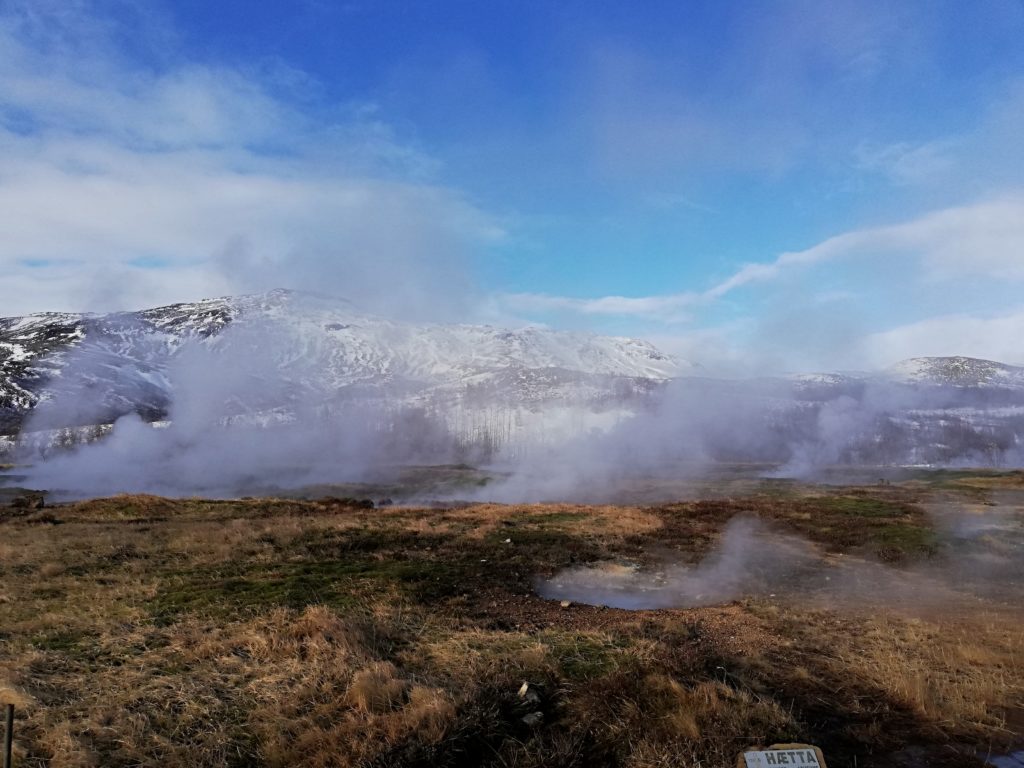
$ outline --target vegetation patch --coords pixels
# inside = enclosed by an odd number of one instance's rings
[[[313,605],[323,605],[342,609],[354,607],[371,595],[375,596],[392,589],[414,600],[428,600],[447,593],[459,576],[458,569],[446,563],[423,559],[411,560],[364,559],[344,561],[320,561],[256,565],[227,569],[214,568],[176,574],[167,579],[151,602],[151,609],[155,617],[164,623],[185,612],[217,617],[224,617],[262,612],[277,606],[299,609]]]
[[[933,529],[924,526],[905,524],[889,524],[876,527],[872,532],[872,537],[877,551],[885,554],[887,550],[893,553],[889,559],[901,559],[915,554],[919,555],[932,556],[939,550],[940,544],[939,537]]]
[[[839,496],[826,496],[817,498],[811,503],[816,511],[822,511],[832,514],[849,515],[858,517],[877,518],[903,518],[913,515],[915,510],[904,504],[874,497],[862,495],[843,495]]]
[[[32,645],[40,651],[60,653],[75,657],[84,648],[94,642],[96,638],[94,634],[80,630],[70,629],[61,629],[54,631],[39,634],[32,638]]]
[[[593,517],[584,511],[560,511],[556,512],[519,514],[512,517],[513,521],[522,524],[544,527],[558,527],[579,522]]]
[[[610,638],[588,633],[559,632],[541,634],[540,640],[547,645],[557,667],[562,676],[571,681],[589,680],[603,676],[615,670],[618,665],[618,659],[625,645]]]

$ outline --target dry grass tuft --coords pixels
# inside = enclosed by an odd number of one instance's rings
[[[356,672],[346,692],[346,700],[348,704],[366,714],[380,714],[392,711],[405,701],[408,688],[408,682],[396,678],[397,671],[392,663],[386,662],[377,662]]]
[[[885,690],[927,718],[950,725],[999,728],[1002,724],[1001,710],[1014,702],[1024,703],[1024,641],[1017,622],[994,617],[981,621],[971,620],[966,624],[957,616],[939,623],[921,620],[901,620],[883,615],[867,619],[864,636],[857,647],[843,651],[843,669],[854,668],[873,684]]]

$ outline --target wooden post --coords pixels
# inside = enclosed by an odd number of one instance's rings
[[[4,742],[4,749],[3,768],[12,768],[13,729],[14,719],[14,704],[6,704],[6,724]]]

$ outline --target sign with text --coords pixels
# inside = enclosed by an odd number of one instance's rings
[[[810,768],[824,768],[824,763],[819,758],[819,751],[813,747],[805,746],[796,746],[789,748],[779,748],[760,751],[749,751],[742,753],[746,768],[774,768],[778,766],[784,766]]]

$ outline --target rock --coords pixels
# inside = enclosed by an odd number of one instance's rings
[[[33,510],[43,509],[45,505],[44,495],[40,494],[27,493],[16,497],[11,500],[10,505],[13,508]]]
[[[535,711],[521,718],[521,722],[528,727],[534,728],[542,724],[544,719],[543,713],[539,711]]]
[[[519,698],[525,703],[532,705],[539,705],[541,702],[541,698],[536,689],[530,686],[528,682],[524,682],[518,692]]]
[[[572,606],[572,602],[568,600],[562,600],[560,603],[561,608],[566,609],[570,608]]]

